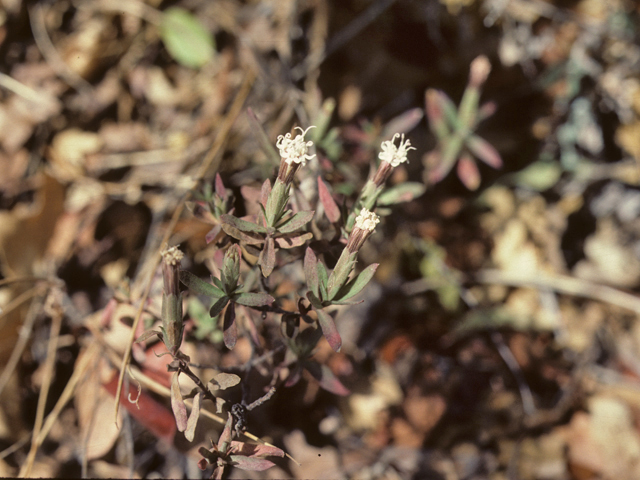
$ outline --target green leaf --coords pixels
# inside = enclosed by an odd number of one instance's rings
[[[371,264],[360,273],[356,278],[340,289],[336,295],[334,300],[338,302],[343,302],[351,298],[361,292],[373,277],[379,264]]]
[[[250,307],[256,307],[268,305],[271,305],[275,300],[271,295],[264,293],[255,292],[257,293],[241,293],[234,297],[234,301],[239,304]]]
[[[221,313],[221,312],[227,304],[229,300],[228,296],[223,296],[215,302],[214,303],[211,308],[209,313],[211,317],[215,317]]]
[[[184,9],[172,6],[163,12],[160,28],[160,35],[169,54],[179,63],[190,68],[198,69],[206,64],[214,57],[215,47],[213,38],[196,16]]]
[[[228,214],[221,215],[221,220],[223,221],[223,225],[225,224],[230,225],[241,231],[245,233],[253,232],[258,233],[266,233],[266,228],[255,223],[244,220]]]
[[[410,201],[422,195],[426,190],[426,185],[421,182],[404,182],[387,189],[382,192],[378,198],[376,205],[379,206],[387,206]]]
[[[302,211],[297,213],[290,218],[286,220],[281,224],[277,228],[278,232],[283,233],[291,233],[299,229],[311,221],[315,212],[313,211]]]
[[[319,298],[324,299],[328,298],[328,292],[327,288],[328,278],[328,273],[326,267],[320,260],[317,264],[318,274],[319,294],[320,292]]]
[[[307,298],[315,309],[322,309],[323,307],[322,303],[318,297],[314,295],[312,291],[307,291],[306,294]]]
[[[223,324],[223,333],[225,346],[230,350],[234,348],[237,340],[237,325],[235,312],[235,308],[233,303],[231,303],[225,312]]]
[[[544,191],[554,186],[559,180],[562,174],[562,168],[556,161],[545,161],[541,160],[533,163],[524,169],[514,175],[514,183],[519,186],[537,191]]]
[[[254,232],[249,233],[245,233],[233,226],[229,224],[223,223],[222,228],[226,234],[236,239],[244,242],[250,245],[260,245],[264,242],[264,238],[261,234]]]
[[[225,293],[219,288],[202,280],[188,271],[182,270],[180,272],[180,281],[193,292],[197,294],[205,295],[214,299],[217,299],[225,296]]]

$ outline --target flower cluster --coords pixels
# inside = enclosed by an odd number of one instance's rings
[[[380,220],[379,216],[365,208],[364,207],[356,218],[354,227],[349,236],[346,249],[351,253],[357,252],[371,234]]]
[[[300,127],[296,127],[301,133],[292,139],[291,133],[278,136],[276,143],[278,149],[281,157],[280,167],[278,177],[283,183],[290,184],[297,169],[301,166],[306,166],[306,161],[315,157],[315,154],[308,154],[309,150],[313,145],[313,141],[305,141],[305,136],[309,129],[316,127],[310,125],[305,131]]]
[[[395,133],[391,140],[382,142],[381,147],[381,151],[377,157],[382,161],[373,179],[374,183],[379,187],[383,185],[391,173],[392,169],[408,161],[407,155],[410,150],[415,150],[415,148],[411,146],[409,138],[405,141],[404,134]],[[400,137],[400,144],[396,147],[395,142],[397,137]]]

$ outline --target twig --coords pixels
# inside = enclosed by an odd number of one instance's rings
[[[46,29],[44,13],[44,7],[40,4],[35,4],[29,11],[29,17],[35,43],[47,62],[59,76],[63,78],[69,85],[79,92],[88,93],[93,91],[92,85],[85,80],[71,69],[62,58],[51,40]]]
[[[536,409],[532,393],[525,379],[521,368],[509,347],[507,346],[501,333],[495,331],[491,333],[491,339],[498,352],[513,375],[517,383],[523,407],[523,411],[527,417],[531,417],[536,413]]]
[[[31,447],[26,460],[21,469],[19,475],[21,477],[28,477],[31,472],[39,445],[38,441],[38,437],[42,428],[46,404],[51,383],[54,375],[55,361],[58,344],[58,340],[63,318],[63,312],[61,308],[56,308],[55,312],[52,316],[51,330],[43,376],[43,382],[38,399],[35,422],[33,432]]]
[[[210,170],[215,171],[219,168],[220,154],[233,124],[240,112],[255,80],[255,73],[251,71],[246,74],[243,83],[233,102],[229,112],[220,128],[215,141],[204,160],[196,175],[198,181],[204,179]],[[161,257],[157,251],[152,261],[150,271],[146,282],[146,286],[140,299],[140,304],[135,316],[130,335],[120,367],[120,371],[114,405],[114,419],[117,424],[120,397],[126,369],[131,357],[131,350],[135,337],[135,333],[151,289],[152,280]],[[168,242],[177,223],[185,207],[185,202],[191,199],[191,191],[185,194],[179,203],[156,250]]]
[[[275,393],[276,392],[276,388],[275,387],[271,387],[264,395],[253,402],[246,407],[247,410],[250,411],[260,406],[270,399]]]
[[[640,314],[640,298],[635,295],[628,293],[616,288],[569,276],[539,272],[534,275],[525,275],[510,273],[495,269],[486,269],[477,273],[474,278],[479,283],[508,285],[550,289],[565,294],[589,298],[614,305]]]
[[[19,332],[19,337],[8,361],[0,376],[0,395],[1,395],[9,381],[19,362],[31,336],[32,331],[41,308],[41,302],[33,302],[30,307],[23,324]]]

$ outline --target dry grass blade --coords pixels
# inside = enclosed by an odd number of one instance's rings
[[[640,300],[637,296],[612,287],[573,277],[557,274],[541,273],[534,276],[526,275],[527,276],[505,272],[495,269],[486,269],[477,273],[475,279],[481,283],[510,285],[515,286],[528,286],[538,288],[547,288],[565,294],[589,298],[627,309],[636,313],[640,314]]]
[[[43,382],[38,399],[34,429],[33,430],[31,447],[26,460],[21,469],[19,474],[20,478],[29,476],[34,463],[39,444],[38,440],[43,424],[46,403],[49,391],[54,374],[55,362],[56,354],[58,346],[59,335],[62,323],[63,315],[63,311],[59,308],[52,317],[51,330],[50,337],[48,345],[46,361],[44,368]]]

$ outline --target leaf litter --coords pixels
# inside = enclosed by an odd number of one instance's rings
[[[230,478],[409,478],[632,479],[640,476],[640,434],[636,427],[640,370],[638,224],[640,93],[637,38],[640,14],[635,2],[594,0],[570,2],[412,1],[221,2],[57,2],[33,5],[15,0],[0,7],[0,42],[5,48],[5,68],[0,76],[0,353],[0,476],[95,477],[200,476],[198,446],[208,450],[221,439],[227,408],[245,394],[253,400],[263,395],[272,379],[289,379],[287,386],[246,416],[248,432],[275,446],[234,445],[227,458],[252,470],[231,469]],[[162,282],[154,264],[161,238],[188,251],[187,269],[207,281],[220,275],[223,257],[214,250],[231,235],[252,236],[241,229],[259,217],[265,177],[273,181],[277,164],[276,137],[313,124],[313,174],[300,178],[302,195],[291,196],[296,232],[315,195],[322,199],[310,225],[314,252],[327,260],[340,246],[340,228],[364,183],[380,143],[403,130],[416,150],[410,162],[396,168],[379,203],[384,225],[359,252],[358,272],[377,262],[373,283],[354,299],[362,304],[335,306],[332,315],[312,306],[299,326],[300,338],[319,339],[318,317],[327,337],[305,361],[263,349],[282,328],[275,315],[233,303],[212,319],[202,296],[188,298],[183,350],[217,402],[214,407],[183,373],[179,379],[156,336],[131,346],[129,340],[160,324]],[[308,272],[315,281],[334,264],[303,266],[305,239],[288,232],[242,245],[241,257],[263,265],[280,305],[297,305],[296,289]],[[55,353],[47,350],[54,321],[44,306],[48,291],[62,287],[63,319]],[[234,296],[246,304],[258,303],[259,267],[242,262],[243,285]],[[130,350],[133,364],[125,372],[116,429],[113,408],[123,356]],[[479,82],[471,67],[487,61],[491,72]],[[299,268],[279,271],[280,261],[298,255]],[[199,216],[209,201],[218,204],[218,216]],[[207,183],[219,194],[217,198],[198,188]],[[236,227],[221,220],[222,214],[234,215]],[[279,456],[283,450],[300,463]]]

